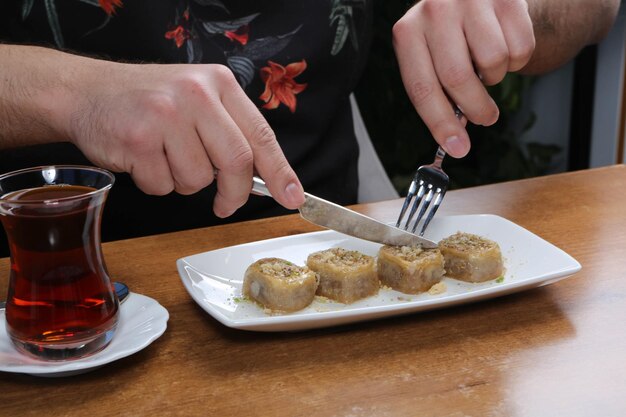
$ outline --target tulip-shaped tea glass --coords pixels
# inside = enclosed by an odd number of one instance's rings
[[[117,325],[119,304],[106,270],[101,249],[100,226],[102,212],[107,195],[114,182],[114,176],[108,171],[92,167],[74,166],[49,166],[31,168],[0,175],[0,219],[6,231],[10,249],[11,263],[6,310],[7,331],[13,343],[20,351],[44,360],[65,360],[81,358],[101,350],[111,341]]]

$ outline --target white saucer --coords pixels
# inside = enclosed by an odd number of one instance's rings
[[[4,310],[0,311],[0,372],[22,373],[45,377],[57,377],[73,375],[86,372],[137,352],[147,346],[163,334],[166,328],[169,315],[166,309],[153,299],[146,296],[130,292],[127,300],[121,304],[119,321],[117,330],[110,344],[103,350],[93,355],[73,361],[51,362],[43,361],[28,357],[18,352],[10,340],[6,330],[6,322],[4,316]]]

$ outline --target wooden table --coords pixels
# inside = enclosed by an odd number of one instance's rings
[[[51,379],[0,372],[1,416],[68,415],[337,416],[626,416],[626,166],[622,165],[449,192],[440,214],[491,213],[506,217],[565,250],[583,264],[581,273],[552,285],[487,301],[442,310],[326,329],[293,333],[256,333],[227,329],[204,312],[186,292],[176,271],[175,260],[188,255],[256,240],[318,230],[295,215],[104,244],[104,250],[111,275],[136,291],[154,298],[170,311],[167,332],[145,350],[81,376]],[[402,200],[355,206],[358,210],[380,219],[394,219]],[[5,294],[8,261],[0,260],[0,294]]]

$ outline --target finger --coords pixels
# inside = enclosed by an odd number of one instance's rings
[[[168,163],[173,177],[175,191],[181,194],[186,195],[194,193],[202,189],[211,184],[214,179],[213,172],[213,168],[208,155],[196,130],[187,128],[187,132],[182,126],[194,126],[194,122],[191,121],[178,125],[178,132],[170,135],[171,140],[167,140],[164,145]]]
[[[470,3],[477,5],[464,22],[464,32],[466,36],[468,46],[475,69],[483,83],[487,85],[494,85],[500,82],[505,76],[509,67],[509,53],[505,38],[496,15],[492,10],[478,3]]]
[[[466,155],[470,147],[469,137],[465,129],[457,119],[436,75],[424,37],[415,29],[417,25],[411,20],[411,15],[414,8],[394,26],[394,45],[403,81],[408,95],[417,111],[437,142],[444,148],[449,155],[459,158]]]
[[[481,125],[490,125],[496,122],[499,114],[497,106],[486,90],[483,84],[474,69],[465,36],[460,26],[437,24],[424,34],[438,79],[449,96],[459,107],[471,122]]]
[[[211,109],[206,113],[211,115],[210,119],[202,114],[197,118],[197,129],[214,168],[221,172],[217,179],[217,192],[214,202],[213,209],[215,214],[222,218],[230,216],[247,201],[252,187],[253,165],[253,153],[247,141],[241,131],[220,103],[211,104]]]
[[[532,22],[528,10],[528,3],[522,0],[513,2],[501,2],[496,9],[496,14],[502,28],[509,55],[508,71],[511,72],[520,70],[530,61],[535,49],[535,39]]]
[[[159,145],[148,151],[135,154],[129,172],[137,187],[147,194],[156,195],[165,195],[170,193],[174,188],[174,182],[161,141],[158,141]]]
[[[226,110],[240,129],[251,147],[254,157],[254,166],[259,175],[263,178],[270,192],[275,200],[288,209],[296,209],[304,203],[304,193],[303,188],[295,172],[288,162],[279,144],[273,131],[258,109],[238,85],[226,85],[227,89],[223,90],[223,95],[222,99]]]

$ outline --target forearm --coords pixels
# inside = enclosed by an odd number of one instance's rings
[[[68,141],[69,125],[72,115],[72,109],[79,96],[75,93],[85,74],[93,64],[94,60],[64,53],[45,48],[0,44],[0,119],[0,148],[4,148],[50,142]]]
[[[615,19],[621,0],[528,0],[529,10],[533,24],[536,43],[536,48],[529,62],[520,72],[527,74],[538,74],[552,70],[572,59],[583,47],[599,42],[607,34]]]

